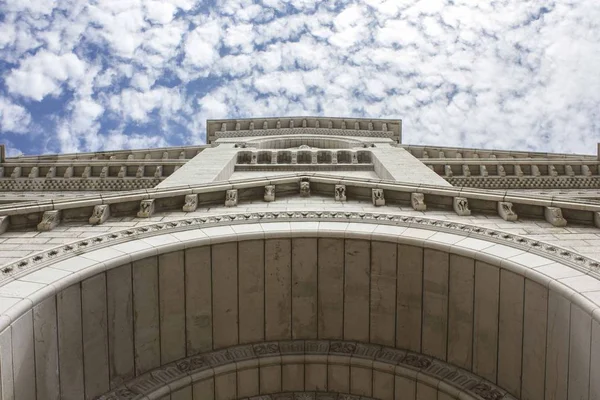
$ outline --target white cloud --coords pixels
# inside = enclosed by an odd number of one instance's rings
[[[37,114],[30,112],[29,103],[70,91],[56,118],[56,127],[49,128],[64,152],[116,146],[167,144],[170,137],[185,135],[189,142],[198,142],[205,118],[263,115],[309,114],[354,115],[403,118],[406,143],[513,148],[594,153],[600,134],[597,114],[600,107],[600,39],[600,4],[597,0],[559,1],[547,4],[509,0],[488,3],[471,0],[361,0],[340,3],[311,0],[217,0],[214,5],[200,4],[192,0],[98,0],[92,3],[65,0],[29,2],[6,0],[6,15],[0,26],[0,54],[9,65],[1,73],[7,92],[3,98],[2,130],[7,130],[4,115],[22,116],[7,121],[24,120],[12,130],[35,123]],[[138,124],[155,128],[155,135],[122,134],[135,131]]]
[[[57,95],[61,93],[63,88],[63,84],[70,87],[74,87],[80,79],[84,76],[87,65],[74,54],[70,53],[59,55],[43,50],[34,55],[25,59],[21,64],[18,69],[12,70],[6,80],[9,91],[40,102],[46,95]]]
[[[0,132],[26,133],[31,123],[31,114],[23,107],[13,103],[7,98],[0,97]]]

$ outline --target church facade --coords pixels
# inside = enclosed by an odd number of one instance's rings
[[[207,120],[206,145],[122,151],[11,157],[0,156],[0,392],[2,400],[108,399],[112,400],[342,400],[391,399],[414,400],[600,400],[600,163],[599,156],[404,145],[401,120],[310,117]]]

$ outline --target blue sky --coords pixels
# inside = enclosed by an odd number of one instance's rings
[[[600,135],[600,0],[493,0],[365,0],[361,1],[199,0],[0,0],[0,142],[7,144],[9,155],[104,150],[204,143],[205,119],[297,115],[403,118],[405,143],[595,154]]]

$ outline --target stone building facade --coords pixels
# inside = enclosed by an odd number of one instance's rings
[[[600,181],[598,156],[403,145],[401,121],[302,117],[207,121],[207,145],[107,152],[11,157],[0,156],[0,390],[2,400],[108,399],[233,400],[343,400],[380,399],[433,400],[595,400],[600,398]]]

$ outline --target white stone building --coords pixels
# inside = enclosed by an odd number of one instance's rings
[[[356,399],[449,400],[600,400],[600,181],[598,156],[402,145],[402,121],[297,117],[208,121],[206,146],[0,158],[0,390],[2,400],[159,399],[182,400],[227,399],[295,400]]]

